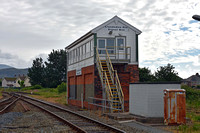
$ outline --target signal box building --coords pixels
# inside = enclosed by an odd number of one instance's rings
[[[93,29],[66,47],[67,55],[68,53],[67,70],[67,98],[68,104],[79,106],[89,107],[90,98],[108,99],[108,106],[114,111],[116,110],[129,111],[129,83],[134,83],[139,81],[138,60],[138,36],[142,32],[136,28],[128,23],[117,16],[114,17],[102,24]]]

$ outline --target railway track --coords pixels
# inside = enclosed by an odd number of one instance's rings
[[[32,105],[48,113],[61,121],[72,128],[74,130],[77,132],[82,133],[125,133],[125,131],[123,131],[107,124],[100,122],[85,116],[72,111],[52,104],[47,102],[46,102],[33,98],[23,95],[14,93],[13,94],[18,96],[19,98],[20,99],[27,103]]]
[[[16,102],[16,101],[20,99],[20,97],[15,97],[13,94],[12,96],[8,98],[1,101],[0,102],[0,114],[2,114],[8,111],[12,105],[13,106]]]

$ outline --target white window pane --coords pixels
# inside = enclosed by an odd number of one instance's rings
[[[100,39],[99,38],[98,43],[99,48],[105,48],[105,40]]]
[[[117,45],[119,50],[123,50],[124,48],[124,39],[119,38],[118,40],[117,38]]]
[[[114,39],[110,38],[106,40],[107,42],[107,49],[114,49],[114,43],[115,43]]]
[[[95,50],[94,49],[94,44],[92,39],[91,41],[91,51]]]

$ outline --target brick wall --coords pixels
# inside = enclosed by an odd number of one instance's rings
[[[115,70],[117,70],[120,82],[123,90],[124,96],[124,107],[125,111],[129,111],[129,83],[131,83],[138,82],[139,80],[139,74],[138,65],[134,65],[122,64],[114,64],[113,66]]]
[[[79,92],[84,92],[83,93],[84,101],[84,107],[89,108],[90,108],[87,101],[89,101],[87,99],[88,95],[92,96],[90,97],[103,98],[102,93],[103,92],[101,83],[97,68],[95,67],[97,66],[93,65],[91,66],[90,66],[82,68],[82,75],[80,76],[76,76],[76,72],[75,70],[68,72],[68,82],[70,79],[75,81],[69,82],[68,87],[68,92],[69,92],[71,91],[69,89],[71,85],[77,85],[78,89],[79,89],[78,92],[76,99],[68,99],[69,104],[70,104],[81,107],[80,95]],[[129,111],[129,83],[139,82],[139,76],[138,65],[118,64],[114,64],[113,66],[115,70],[117,70],[119,78],[123,91],[124,95],[125,111]],[[82,91],[81,91],[81,87],[84,90]],[[68,98],[69,96],[69,94],[71,93],[68,93]]]
[[[81,69],[82,74],[77,76],[76,75],[76,70],[69,71],[68,74],[68,102],[69,104],[81,107],[81,93],[83,93],[84,106],[87,107],[88,107],[88,102],[87,104],[88,98],[89,96],[93,97],[94,95],[94,65],[90,65],[92,66],[85,67]],[[75,98],[71,98],[70,95],[70,91],[73,91],[71,88],[76,90],[75,94],[76,96]]]

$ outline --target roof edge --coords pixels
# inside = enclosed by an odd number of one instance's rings
[[[181,84],[181,82],[177,81],[165,81],[167,82],[161,81],[163,82],[142,82],[130,83],[131,84]]]
[[[137,33],[135,34],[139,34],[138,35],[142,33],[142,31],[141,31],[127,22],[116,15],[115,17],[114,15],[114,17],[110,19],[98,26],[91,30],[91,32],[95,33],[96,32],[104,25],[105,25],[111,21],[116,18],[117,19],[123,23],[123,24],[127,25],[133,30]]]
[[[91,36],[92,35],[94,34],[90,31],[89,32],[85,34],[73,42],[64,48],[67,49],[68,49],[74,46],[83,40]]]

